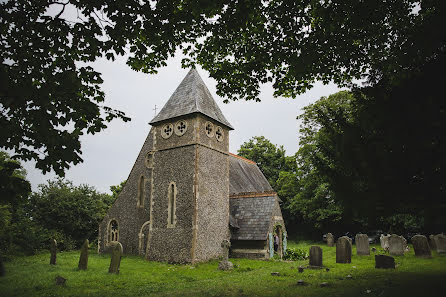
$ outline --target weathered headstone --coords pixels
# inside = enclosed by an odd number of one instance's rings
[[[111,255],[111,260],[109,269],[109,273],[114,273],[118,274],[119,272],[120,264],[123,251],[122,243],[118,242],[114,245]]]
[[[429,238],[429,245],[431,249],[432,250],[436,250],[437,248],[435,242],[434,235],[430,235]]]
[[[56,265],[57,249],[57,241],[54,239],[52,239],[50,243],[50,254],[51,252],[50,261],[50,265]]]
[[[390,235],[387,235],[381,234],[380,239],[381,248],[382,248],[387,251],[389,247],[388,238],[389,240]]]
[[[231,270],[233,267],[233,263],[229,261],[229,249],[231,245],[229,240],[223,240],[221,244],[221,246],[223,250],[223,260],[219,263],[218,268],[220,270]]]
[[[446,235],[442,234],[439,234],[434,236],[434,239],[436,247],[437,253],[446,253]]]
[[[309,266],[320,267],[322,267],[322,249],[318,246],[311,246],[309,252]]]
[[[326,237],[327,241],[327,246],[332,247],[334,246],[334,237],[332,233],[328,233]]]
[[[423,235],[416,235],[411,238],[411,239],[413,247],[415,254],[415,256],[419,257],[423,257],[430,258],[431,256],[431,252],[427,238]]]
[[[5,270],[3,262],[2,256],[0,253],[0,277],[4,276],[5,274]]]
[[[389,254],[393,256],[403,256],[404,254],[405,245],[404,242],[404,238],[395,234],[392,234],[389,238]]]
[[[358,255],[370,255],[370,249],[368,237],[366,234],[356,234],[355,239],[357,254]]]
[[[383,268],[381,269],[395,268],[395,261],[393,257],[385,255],[375,255],[375,268]]]
[[[81,250],[78,267],[79,270],[87,270],[88,262],[88,253],[89,243],[88,239],[86,239],[83,244],[81,248]]]
[[[347,236],[339,237],[336,243],[336,263],[351,263],[352,246],[351,242]]]

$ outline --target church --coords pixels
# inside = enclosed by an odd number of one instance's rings
[[[276,254],[281,258],[286,247],[286,230],[279,204],[280,200],[254,161],[229,153],[229,132],[234,129],[224,116],[198,73],[195,69],[191,69],[165,105],[150,123],[152,127],[143,145],[124,186],[118,197],[99,226],[98,252],[105,252],[118,241],[122,244],[125,254],[135,254],[144,256],[147,260],[162,261],[173,263],[193,263],[218,258],[222,253],[221,242],[226,239],[231,240],[231,257],[245,257],[263,259],[271,258]]]

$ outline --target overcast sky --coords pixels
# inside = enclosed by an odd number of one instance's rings
[[[104,60],[100,60],[94,63],[93,67],[103,75],[104,83],[102,87],[106,95],[106,105],[124,112],[133,120],[126,123],[119,120],[115,120],[109,124],[107,129],[97,135],[88,135],[81,138],[83,163],[69,169],[66,173],[66,178],[73,181],[75,185],[87,183],[102,192],[109,192],[110,185],[116,185],[127,178],[151,126],[147,123],[155,116],[154,109],[156,104],[158,112],[167,101],[189,70],[181,68],[181,57],[176,57],[169,60],[167,66],[160,69],[158,74],[150,75],[132,71],[125,63],[125,58],[121,58],[113,62]],[[261,94],[261,102],[247,101],[236,101],[225,104],[222,99],[216,95],[216,82],[210,78],[207,72],[198,67],[199,73],[225,116],[235,129],[230,132],[230,152],[236,153],[241,144],[256,136],[264,136],[274,144],[283,145],[288,155],[294,154],[298,148],[298,133],[299,123],[296,119],[297,115],[302,113],[301,109],[305,106],[324,96],[334,93],[339,90],[335,85],[316,84],[314,88],[295,99],[285,98],[273,98],[273,88],[269,85],[263,86]],[[34,168],[34,162],[28,162],[23,165],[28,173],[28,177],[35,191],[38,185],[56,177],[52,173],[44,175],[38,170]]]

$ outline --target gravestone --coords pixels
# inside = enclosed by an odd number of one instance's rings
[[[395,268],[395,261],[393,257],[385,255],[375,255],[375,268],[380,268],[384,269]]]
[[[437,248],[435,242],[434,235],[430,235],[429,238],[429,245],[431,249],[432,250],[436,250]]]
[[[311,246],[309,252],[309,266],[320,267],[322,267],[322,249],[318,246]]]
[[[54,239],[52,239],[50,243],[50,254],[51,252],[50,261],[50,265],[56,265],[57,249],[57,241]]]
[[[442,234],[439,234],[434,236],[434,239],[436,247],[437,253],[446,253],[446,235]]]
[[[2,258],[2,256],[0,253],[0,277],[4,276],[5,274],[5,270]]]
[[[404,254],[405,246],[404,242],[404,238],[395,234],[392,234],[389,238],[389,254],[393,256],[403,256]]]
[[[326,237],[327,241],[327,246],[332,247],[334,246],[334,238],[333,234],[329,233],[328,233]]]
[[[88,254],[89,242],[87,238],[84,242],[84,243],[81,248],[81,250],[78,267],[79,270],[87,270],[88,262]]]
[[[355,239],[357,254],[358,255],[370,255],[370,249],[368,237],[366,234],[356,234]]]
[[[346,236],[345,236],[338,238],[338,239],[336,243],[336,263],[351,263],[352,247],[352,245],[350,239]]]
[[[233,267],[233,263],[229,261],[229,249],[231,245],[229,240],[223,240],[221,244],[221,246],[223,250],[223,260],[219,263],[218,268],[220,270],[231,270]]]
[[[388,238],[389,240],[390,235],[387,235],[381,234],[380,239],[381,248],[382,248],[387,251],[389,247]]]
[[[425,257],[430,258],[431,256],[431,252],[427,238],[423,235],[416,235],[411,238],[411,239],[414,251],[415,252],[415,256],[420,257]]]
[[[111,260],[109,269],[109,273],[114,273],[118,274],[119,272],[120,264],[123,251],[123,248],[121,243],[117,241],[113,248],[111,255]]]

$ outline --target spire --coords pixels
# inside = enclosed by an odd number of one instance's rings
[[[185,115],[196,113],[201,113],[211,118],[232,130],[234,129],[226,119],[213,98],[205,84],[199,75],[196,69],[191,69],[161,110],[158,115],[155,116],[150,123],[152,125],[159,122]]]

